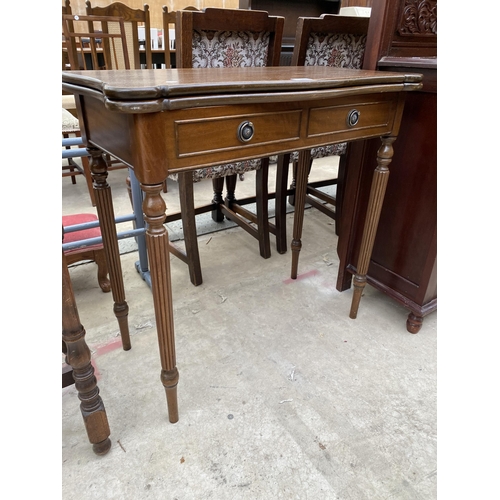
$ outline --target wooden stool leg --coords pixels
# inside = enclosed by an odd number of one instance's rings
[[[360,301],[367,279],[367,274],[372,252],[386,188],[389,176],[389,165],[393,156],[393,149],[392,145],[397,137],[382,137],[382,143],[377,154],[377,166],[374,172],[362,238],[356,273],[353,280],[353,294],[349,318],[356,319]]]
[[[292,261],[291,278],[296,280],[297,276],[299,255],[302,245],[301,241],[307,186],[307,182],[311,158],[311,154],[310,150],[300,150],[299,155],[297,169],[295,195],[295,206],[293,230],[293,239],[291,244],[292,256]]]
[[[75,387],[78,392],[78,396],[81,402],[81,411],[89,440],[93,445],[93,451],[100,456],[107,453],[112,445],[109,438],[110,432],[107,416],[102,399],[99,395],[99,390],[91,362],[91,354],[85,339],[85,331],[80,322],[64,252],[62,254],[62,337],[67,364],[72,367]]]
[[[161,380],[166,392],[169,420],[172,423],[178,422],[177,386],[179,375],[176,365],[173,313],[170,266],[168,233],[164,225],[166,205],[160,194],[163,187],[163,183],[151,185],[140,184],[145,194],[143,205],[144,218],[147,223],[146,238],[150,260],[150,268],[156,323],[161,363]]]
[[[116,229],[114,212],[112,200],[111,189],[107,181],[107,165],[102,155],[102,151],[96,148],[88,148],[91,158],[90,166],[94,183],[94,189],[96,201],[96,206],[98,214],[105,253],[111,284],[111,289],[114,302],[114,312],[118,321],[122,342],[123,350],[129,350],[131,345],[128,322],[128,305],[125,299],[125,295]]]

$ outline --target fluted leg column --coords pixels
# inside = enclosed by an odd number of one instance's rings
[[[64,252],[62,252],[62,339],[65,345],[66,359],[67,364],[72,367],[75,386],[81,403],[80,407],[89,440],[93,445],[93,451],[99,455],[104,455],[109,451],[111,444],[109,437],[110,431],[106,413],[102,399],[99,395],[99,391],[91,362],[91,354],[85,339],[85,330],[80,322]]]
[[[150,270],[158,340],[161,363],[161,380],[165,388],[170,423],[178,422],[177,387],[179,376],[176,364],[171,278],[168,233],[163,223],[165,216],[166,205],[161,196],[162,184],[148,185],[140,184],[145,194],[143,205],[143,210],[147,224],[146,238],[150,263]]]
[[[299,254],[302,246],[301,239],[303,224],[308,175],[311,155],[310,150],[301,150],[299,154],[296,179],[295,198],[295,205],[293,229],[293,239],[291,243],[292,259],[291,278],[296,280],[297,276]]]
[[[356,319],[360,301],[367,279],[367,275],[382,207],[389,175],[389,165],[393,156],[393,149],[392,145],[397,137],[381,137],[382,143],[377,154],[377,166],[374,172],[363,233],[357,265],[357,272],[353,280],[353,287],[354,287],[350,313],[350,318]]]
[[[111,189],[107,181],[108,172],[106,163],[102,156],[102,151],[96,148],[88,148],[91,158],[90,166],[94,183],[94,190],[99,221],[108,268],[109,273],[114,304],[114,312],[118,321],[122,342],[123,350],[129,350],[131,345],[128,322],[128,305],[125,299],[125,295],[119,251],[111,191]]]

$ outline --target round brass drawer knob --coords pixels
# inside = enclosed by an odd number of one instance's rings
[[[237,135],[238,139],[242,142],[247,142],[251,140],[253,138],[254,134],[254,126],[252,122],[248,121],[243,121],[239,126],[237,131]]]
[[[354,127],[358,123],[360,115],[359,111],[355,109],[354,109],[349,112],[349,113],[347,117],[347,125],[350,127]]]

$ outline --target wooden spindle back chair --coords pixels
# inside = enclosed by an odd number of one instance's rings
[[[151,31],[149,6],[145,3],[143,9],[134,9],[120,2],[114,2],[106,6],[100,6],[92,7],[91,2],[86,0],[86,16],[104,16],[121,17],[123,20],[125,34],[130,62],[129,69],[141,69],[142,66],[149,70],[153,67],[152,60]],[[144,28],[145,43],[144,50],[140,50],[139,39],[139,26]],[[107,30],[110,33],[116,33],[119,27],[112,23]],[[143,64],[141,60],[141,53],[144,52]],[[109,68],[112,69],[122,69],[120,68]]]
[[[123,18],[110,16],[94,16],[62,15],[63,35],[65,39],[71,69],[89,70],[94,69],[130,69],[130,62]],[[88,31],[77,31],[74,27],[75,21],[88,23]],[[118,24],[118,29],[113,27]]]
[[[162,15],[164,38],[164,46],[165,62],[166,68],[171,68],[176,66],[171,64],[173,59],[174,61],[176,51],[175,48],[175,34],[172,38],[170,35],[170,26],[173,25],[175,31],[176,19],[176,11],[168,11],[168,6],[162,6]],[[193,6],[187,6],[181,10],[195,11],[200,10]]]

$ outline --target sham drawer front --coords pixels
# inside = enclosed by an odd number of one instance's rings
[[[249,150],[249,155],[252,148],[289,141],[297,140],[300,136],[303,111],[299,109],[285,111],[238,114],[234,115],[180,120],[175,120],[174,125],[176,141],[177,158],[184,158],[224,151],[243,150]]]

